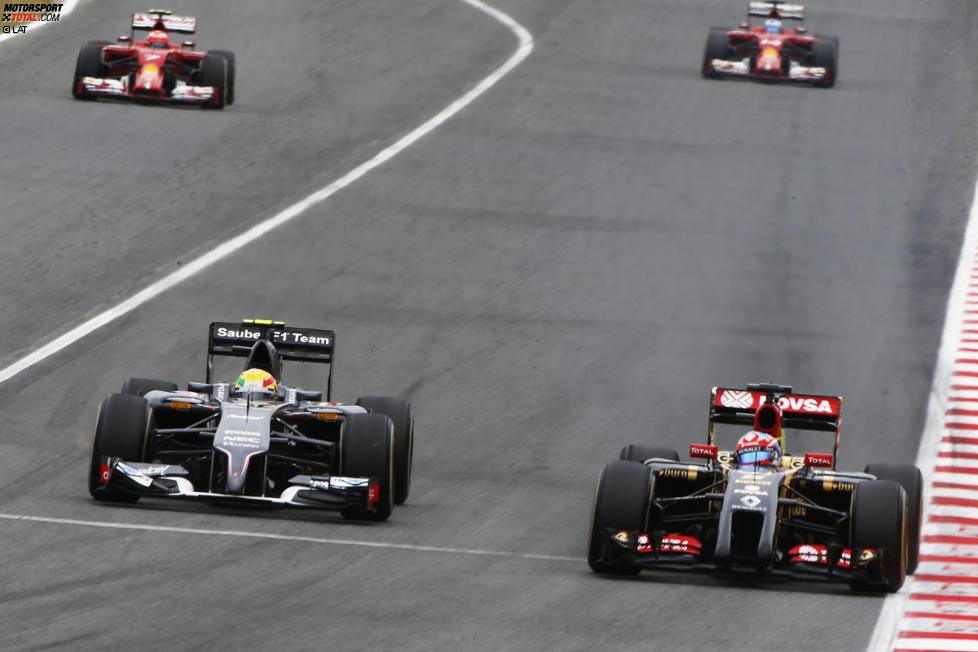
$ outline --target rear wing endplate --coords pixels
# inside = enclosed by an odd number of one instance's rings
[[[307,362],[321,363],[329,365],[326,396],[328,401],[331,394],[332,378],[332,364],[334,360],[335,342],[335,334],[332,330],[292,327],[285,326],[284,322],[252,319],[239,322],[212,322],[209,327],[207,367],[207,383],[211,382],[214,356],[247,357],[256,341],[263,338],[273,344],[280,359]]]
[[[768,17],[773,9],[777,9],[778,13],[782,19],[798,20],[799,21],[804,20],[805,6],[798,4],[789,4],[776,0],[772,1],[766,0],[751,0],[749,3],[749,8],[748,12],[749,16],[764,17]]]
[[[828,432],[835,433],[833,464],[835,468],[840,442],[841,411],[843,399],[839,396],[804,394],[794,393],[791,387],[765,384],[750,384],[745,388],[712,387],[709,417],[708,444],[716,446],[715,424],[731,424],[753,427],[756,411],[765,403],[776,403],[781,411],[781,428]]]
[[[168,11],[158,11],[152,10],[148,13],[132,13],[131,29],[135,30],[152,30],[156,27],[158,23],[162,23],[164,29],[171,32],[176,32],[192,34],[196,32],[197,24],[197,18],[190,16],[178,16],[170,14]]]

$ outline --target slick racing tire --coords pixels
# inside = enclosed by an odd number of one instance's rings
[[[731,50],[729,46],[729,40],[727,36],[727,28],[719,27],[712,27],[709,32],[704,51],[704,56],[702,66],[702,75],[709,78],[718,78],[721,76],[714,72],[710,63],[714,59],[728,59],[731,55]]]
[[[679,455],[675,450],[661,447],[654,447],[632,444],[623,447],[618,458],[620,460],[637,462],[641,463],[650,458],[663,458],[674,461],[679,461]]]
[[[906,493],[899,483],[888,480],[874,480],[857,484],[852,495],[850,522],[850,539],[853,562],[857,560],[861,550],[872,549],[881,555],[867,572],[854,575],[849,585],[855,590],[877,592],[897,592],[904,583],[907,565],[907,515]]]
[[[607,463],[599,475],[592,508],[592,516],[587,548],[588,565],[595,573],[614,575],[636,575],[642,570],[637,566],[615,559],[617,551],[609,539],[608,530],[631,530],[646,533],[653,479],[648,467],[635,462],[616,460]]]
[[[410,402],[401,399],[389,397],[362,397],[357,399],[356,404],[368,410],[368,411],[387,415],[393,423],[394,435],[394,505],[403,505],[409,496],[413,458],[414,426],[414,413]]]
[[[226,105],[232,105],[234,101],[235,91],[235,56],[233,52],[224,50],[210,50],[209,54],[221,57],[225,59],[227,67],[227,96]]]
[[[143,397],[146,393],[157,390],[171,392],[178,390],[178,384],[168,381],[145,378],[131,378],[124,382],[121,389],[121,393],[129,395]]]
[[[902,486],[906,493],[908,541],[907,548],[907,559],[906,574],[914,574],[919,562],[919,553],[922,522],[922,508],[923,480],[921,470],[914,465],[900,464],[888,464],[874,463],[866,466],[864,471],[875,476],[880,480],[890,480],[896,482]]]
[[[139,462],[147,461],[150,454],[152,413],[147,401],[143,398],[124,394],[110,394],[101,402],[96,422],[89,474],[89,491],[94,499],[118,502],[136,502],[138,496],[115,490],[105,489],[104,484],[107,478],[102,475],[107,470],[102,468],[105,457],[121,458],[126,461]]]
[[[101,78],[103,66],[102,51],[102,46],[95,42],[90,42],[81,47],[76,62],[76,66],[73,81],[72,94],[76,99],[85,100],[91,100],[96,99],[94,95],[84,92],[80,87],[82,77],[94,77]]]
[[[810,56],[810,65],[814,66],[826,68],[826,75],[824,79],[815,83],[815,86],[822,87],[832,87],[835,83],[837,75],[838,63],[838,41],[837,37],[815,37],[817,38],[812,47],[812,53]]]
[[[356,477],[369,477],[379,485],[377,500],[373,511],[356,508],[345,509],[340,513],[347,519],[378,521],[386,521],[394,508],[393,493],[394,459],[394,429],[392,421],[386,415],[369,413],[348,415],[345,420],[340,437],[340,472],[343,476]]]
[[[228,97],[227,92],[227,61],[221,56],[210,54],[202,59],[198,73],[199,85],[215,87],[217,91],[217,97],[201,106],[202,108],[217,109],[222,109],[226,106]]]

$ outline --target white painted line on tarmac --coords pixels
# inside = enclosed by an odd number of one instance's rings
[[[523,62],[533,50],[534,42],[530,32],[508,15],[480,0],[460,0],[506,26],[518,38],[519,46],[509,59],[471,89],[428,120],[368,160],[334,181],[239,235],[223,243],[121,302],[86,321],[0,370],[0,383],[5,382],[23,371],[57,353],[98,329],[119,318],[184,281],[194,276],[271,231],[291,221],[385,163],[439,127],[460,112]]]
[[[459,548],[387,542],[366,541],[361,539],[349,539],[303,536],[221,529],[206,529],[131,523],[124,523],[50,517],[5,513],[0,513],[0,519],[70,526],[89,527],[151,532],[263,539],[326,545],[334,545],[450,554],[484,556],[530,560],[571,562],[583,564],[584,558],[566,556],[499,551],[471,548]]]
[[[974,316],[967,313],[966,301],[978,290],[978,280],[975,276],[978,248],[978,180],[976,187],[955,275],[949,296],[941,342],[929,396],[925,424],[915,464],[923,471],[925,491],[929,491],[938,466],[950,466],[951,459],[943,458],[939,461],[937,454],[942,437],[950,422],[960,421],[947,413],[953,391],[955,396],[962,396],[962,390],[953,388],[952,384],[972,388],[978,384],[963,376],[960,350],[962,343],[974,336],[965,334],[975,328],[967,323]],[[938,639],[900,637],[901,630],[906,628],[904,613],[911,593],[920,593],[915,581],[910,576],[901,591],[886,598],[866,652],[889,652],[895,648],[908,649],[919,647],[938,648],[942,650],[978,650],[978,641],[950,641]],[[924,520],[926,524],[929,515],[948,510],[925,503],[929,497],[925,494]],[[953,474],[962,482],[978,477],[972,474]],[[970,466],[969,462],[954,459],[954,467]],[[969,513],[978,518],[978,508]]]

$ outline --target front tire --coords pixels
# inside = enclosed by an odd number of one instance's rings
[[[226,105],[232,105],[234,101],[235,91],[235,57],[234,52],[222,50],[210,50],[209,54],[224,58],[226,62],[227,72],[227,98]]]
[[[838,62],[838,39],[834,37],[818,37],[818,40],[814,42],[810,59],[812,66],[822,67],[826,69],[826,75],[824,79],[814,84],[819,87],[830,87],[834,86],[837,76]]]
[[[672,449],[661,447],[653,447],[634,444],[630,444],[623,447],[619,456],[619,460],[630,461],[642,463],[649,458],[662,458],[679,462],[679,457],[678,452]]]
[[[394,439],[393,422],[384,414],[349,414],[345,419],[340,436],[340,470],[342,475],[353,477],[368,477],[377,484],[377,497],[373,511],[359,508],[346,508],[340,513],[347,519],[378,521],[386,521],[393,511]]]
[[[906,493],[908,538],[907,547],[907,559],[906,574],[913,574],[918,566],[921,531],[922,527],[923,479],[920,469],[913,465],[897,464],[884,464],[876,463],[865,466],[864,472],[874,475],[881,480],[888,480],[896,482],[902,486]]]
[[[711,28],[706,41],[702,66],[702,76],[710,78],[720,78],[720,75],[714,72],[712,66],[712,60],[717,59],[727,59],[731,54],[726,28],[713,27]]]
[[[223,109],[227,103],[227,61],[221,56],[210,54],[201,59],[199,74],[200,85],[213,87],[217,90],[216,97],[209,102],[201,105],[202,108]]]
[[[874,480],[857,484],[852,495],[850,519],[850,540],[853,559],[861,549],[873,549],[878,554],[882,551],[882,557],[874,562],[876,566],[867,576],[855,576],[849,584],[855,590],[878,592],[897,592],[904,584],[907,565],[907,554],[906,491],[896,482],[885,480]]]
[[[615,559],[616,551],[608,538],[608,530],[627,530],[646,532],[652,491],[652,476],[648,468],[641,464],[634,462],[617,460],[608,462],[600,473],[593,502],[591,524],[587,548],[588,565],[596,574],[633,575],[640,573],[640,567]]]
[[[81,47],[77,58],[72,91],[73,97],[80,100],[94,100],[95,96],[84,91],[81,87],[81,81],[83,77],[92,77],[101,78],[103,69],[102,46],[97,43],[90,42]]]
[[[116,502],[135,502],[140,497],[113,489],[107,489],[104,484],[108,479],[107,468],[103,468],[107,458],[121,458],[126,461],[137,462],[147,461],[150,456],[152,412],[146,400],[140,397],[123,394],[110,394],[100,405],[96,423],[89,473],[89,491],[94,499]]]
[[[394,505],[401,505],[405,503],[408,497],[410,490],[413,461],[414,426],[414,413],[410,402],[402,399],[387,397],[362,397],[357,399],[356,404],[372,412],[387,415],[393,423],[394,435]]]
[[[173,392],[178,390],[178,384],[168,381],[146,378],[131,378],[124,382],[121,389],[121,393],[129,395],[143,397],[147,393],[151,391],[162,391]]]

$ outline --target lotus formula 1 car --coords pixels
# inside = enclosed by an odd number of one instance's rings
[[[169,42],[171,33],[193,34],[196,30],[197,18],[172,15],[170,11],[153,9],[146,13],[132,13],[132,36],[119,36],[116,44],[92,40],[81,48],[77,60],[72,89],[73,97],[83,100],[92,100],[102,96],[156,102],[198,105],[204,108],[221,109],[234,102],[235,60],[233,52],[221,50],[197,53],[194,41],[183,41],[181,45]],[[134,41],[136,30],[149,31],[145,41]]]
[[[794,394],[791,387],[756,383],[743,389],[714,388],[711,397],[707,443],[690,445],[690,456],[699,461],[681,462],[675,450],[629,444],[617,459],[606,464],[598,479],[587,551],[588,564],[598,574],[632,575],[646,569],[698,569],[711,572],[815,578],[848,582],[855,591],[896,592],[918,564],[922,506],[922,474],[914,465],[869,464],[862,473],[836,471],[842,397]],[[786,440],[785,429],[822,431],[835,434],[834,453],[780,454]],[[752,427],[733,452],[718,450],[716,424],[730,424]]]
[[[833,36],[810,36],[804,27],[786,28],[782,24],[787,20],[803,21],[805,8],[801,5],[785,4],[779,0],[753,1],[749,3],[749,15],[765,17],[764,25],[741,24],[738,29],[712,27],[706,42],[701,74],[709,78],[732,77],[745,77],[768,81],[804,82],[823,87],[833,86],[836,80],[838,65],[838,38]]]
[[[133,377],[123,384],[121,393],[110,394],[99,407],[89,474],[89,490],[94,499],[131,503],[143,496],[192,499],[257,506],[286,506],[340,511],[345,518],[382,521],[389,517],[395,504],[405,503],[409,493],[413,451],[413,409],[408,401],[386,397],[363,397],[352,406],[331,401],[334,332],[327,330],[287,327],[280,322],[253,320],[237,323],[217,322],[210,324],[206,382],[192,382],[181,392],[173,382]],[[281,385],[283,360],[323,363],[329,366],[325,393]],[[214,356],[246,357],[245,371],[233,382],[212,382]]]

